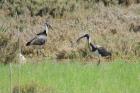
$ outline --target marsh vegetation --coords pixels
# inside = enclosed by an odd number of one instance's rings
[[[140,27],[140,0],[0,0],[0,64],[0,86],[0,93],[67,93],[113,93],[135,93],[139,93],[140,85],[140,76],[139,72],[140,68]],[[79,37],[88,33],[92,37],[90,42],[106,47],[112,54],[112,59],[110,60],[103,58],[101,60],[101,64],[97,66],[98,57],[92,53],[88,50],[86,44],[86,40],[82,40],[78,43],[75,42]],[[52,26],[54,30],[48,32],[48,38],[47,42],[41,51],[45,53],[45,57],[42,55],[37,55],[38,46],[33,46],[27,47],[26,43],[34,37],[38,33],[44,30],[43,24],[48,20]],[[26,64],[16,64],[20,61],[19,56],[20,52],[26,59]]]

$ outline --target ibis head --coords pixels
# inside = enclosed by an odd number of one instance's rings
[[[89,34],[86,34],[82,36],[77,39],[77,43],[78,42],[81,40],[79,39],[86,38],[90,44],[91,40]]]

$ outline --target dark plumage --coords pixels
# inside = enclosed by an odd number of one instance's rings
[[[37,34],[38,35],[47,35],[46,30],[44,30],[44,31]]]
[[[90,44],[92,53],[93,52],[95,52],[97,50],[99,54],[103,57],[111,56],[111,52],[107,51],[104,47],[97,46],[92,44],[91,42]]]

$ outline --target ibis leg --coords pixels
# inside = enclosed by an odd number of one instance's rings
[[[101,62],[100,57],[99,55],[98,58],[97,66],[99,66]]]

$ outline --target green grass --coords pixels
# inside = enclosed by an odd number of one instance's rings
[[[20,70],[20,74],[17,73],[19,73],[19,69],[17,64],[12,64],[12,86],[18,85],[19,80],[20,81],[20,85],[32,84],[32,83],[37,85],[43,89],[43,88],[47,87],[53,90],[54,91],[48,93],[53,93],[53,92],[57,93],[139,93],[140,91],[140,63],[133,63],[133,64],[122,62],[124,61],[118,61],[111,63],[103,63],[99,66],[96,65],[91,63],[87,64],[83,64],[76,62],[59,63],[55,63],[49,60],[45,62],[36,64],[27,64],[21,65]],[[0,65],[0,93],[10,93],[10,86],[9,69],[9,65],[3,66],[5,65]],[[45,92],[39,92],[42,93],[47,93]]]

